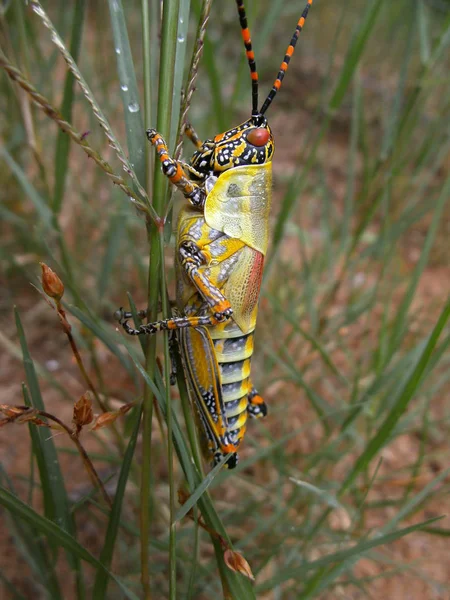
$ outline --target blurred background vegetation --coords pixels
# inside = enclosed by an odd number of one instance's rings
[[[432,520],[449,513],[449,390],[450,88],[449,84],[450,4],[447,0],[315,0],[281,90],[267,114],[276,139],[272,238],[260,306],[252,375],[270,408],[267,420],[249,425],[238,469],[230,473],[216,470],[204,484],[189,455],[191,416],[181,406],[176,388],[170,389],[174,420],[167,424],[165,373],[159,370],[145,377],[140,345],[116,332],[112,314],[130,295],[138,308],[148,302],[149,245],[145,222],[146,200],[136,185],[137,178],[153,200],[153,159],[143,129],[158,126],[165,110],[175,140],[182,82],[187,73],[201,7],[199,1],[181,1],[171,40],[160,31],[160,2],[149,2],[147,15],[138,1],[82,2],[43,2],[44,8],[95,98],[95,110],[68,70],[51,32],[29,5],[2,0],[0,30],[2,52],[0,178],[1,215],[0,276],[1,405],[30,404],[70,424],[74,402],[88,389],[55,313],[38,293],[41,260],[51,266],[65,283],[64,305],[84,364],[99,398],[110,413],[125,403],[141,401],[146,380],[156,394],[149,462],[148,428],[140,433],[138,408],[96,432],[83,431],[81,439],[113,503],[111,508],[92,485],[70,439],[33,425],[6,423],[0,432],[2,528],[2,598],[141,598],[142,547],[149,536],[149,585],[154,598],[380,598],[447,598],[449,519]],[[213,2],[189,119],[204,140],[250,117],[250,82],[234,2]],[[246,4],[261,82],[260,98],[269,91],[304,3],[300,2],[248,0]],[[179,488],[202,493],[199,509],[209,527],[228,537],[253,568],[255,585],[224,567],[221,545],[178,511],[173,495]],[[57,127],[58,116],[45,114],[11,78],[11,65],[73,125],[79,140],[97,151],[93,161]],[[158,75],[160,46],[176,46],[175,83]],[[94,160],[100,156],[134,191],[144,209],[140,211]],[[173,298],[173,237],[166,225],[164,265],[169,293]],[[97,106],[110,123],[114,138],[106,139]],[[159,260],[157,235],[152,237],[153,265]],[[148,499],[142,496],[142,473],[150,482]],[[175,436],[175,459],[167,449],[171,431]],[[174,0],[163,2],[168,11],[177,9]],[[158,84],[163,100],[157,116]],[[163,360],[164,346],[159,339],[158,356]],[[127,151],[118,159],[118,142]]]

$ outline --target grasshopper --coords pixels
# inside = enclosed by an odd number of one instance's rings
[[[274,139],[265,114],[281,85],[312,2],[308,0],[297,25],[272,88],[259,110],[258,105],[258,75],[243,0],[236,0],[241,29],[252,81],[252,114],[247,121],[202,143],[190,125],[186,127],[186,135],[197,148],[189,163],[173,159],[162,136],[154,129],[147,130],[147,137],[156,150],[163,172],[189,202],[181,210],[178,221],[176,247],[177,307],[174,317],[133,328],[129,323],[132,314],[119,309],[117,317],[126,332],[131,335],[153,334],[163,330],[175,332],[192,403],[195,407],[205,455],[216,463],[227,457],[227,468],[234,468],[238,461],[237,451],[244,437],[248,417],[259,418],[267,415],[267,405],[251,382],[250,371],[254,335],[265,255],[267,251],[272,190],[272,159],[274,151]]]

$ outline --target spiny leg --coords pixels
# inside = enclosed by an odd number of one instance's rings
[[[186,316],[182,317],[177,317],[155,321],[156,322],[141,325],[137,328],[133,328],[129,323],[127,318],[119,321],[125,332],[130,335],[151,335],[161,331],[172,331],[183,328],[190,327],[196,328],[204,326],[211,326],[216,325],[224,320],[228,317],[222,318],[222,319],[206,315],[208,316],[190,317]]]
[[[173,330],[169,335],[168,341],[168,345],[170,361],[171,365],[170,378],[170,385],[175,386],[177,379],[177,357],[178,353],[177,346],[177,340],[176,335]]]
[[[134,314],[130,311],[125,311],[121,306],[114,314],[114,319],[119,322],[124,320],[128,320],[134,317]],[[136,312],[136,316],[140,319],[148,318],[149,314],[149,309],[148,307],[145,309],[141,309]],[[168,299],[168,303],[174,312],[177,312],[176,305],[176,301],[173,299]],[[160,300],[158,303],[158,314],[162,309],[162,304]]]
[[[168,338],[170,362],[171,362],[170,381],[171,386],[176,384],[177,367],[176,365],[177,349],[177,340],[175,331],[169,331],[169,338]],[[125,311],[122,307],[114,313],[114,317],[127,332],[128,333],[127,329],[132,329],[128,324],[128,320],[134,317],[133,312]],[[135,314],[142,319],[148,317],[148,309],[142,309]]]
[[[205,205],[206,194],[205,190],[197,184],[191,181],[186,175],[181,162],[170,157],[167,145],[161,135],[153,129],[148,129],[146,133],[149,140],[155,148],[160,160],[163,172],[169,179],[183,194],[191,203],[194,206],[201,208]]]
[[[121,307],[114,313],[114,319],[120,323],[121,322],[125,320],[131,319],[134,316],[132,312],[126,311]],[[141,319],[147,318],[148,314],[148,309],[140,309],[135,315]]]
[[[248,413],[250,417],[255,418],[262,418],[266,416],[268,411],[267,406],[263,399],[259,394],[256,388],[252,387],[252,389],[248,396]]]

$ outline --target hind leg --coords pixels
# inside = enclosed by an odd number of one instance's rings
[[[248,413],[250,417],[255,418],[262,418],[266,416],[268,411],[267,406],[263,399],[259,394],[257,390],[252,385],[252,389],[248,396]]]

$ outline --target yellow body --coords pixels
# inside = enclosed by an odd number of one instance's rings
[[[199,268],[212,284],[219,289],[231,304],[233,311],[231,319],[213,326],[179,330],[180,347],[192,401],[196,406],[206,435],[209,452],[225,454],[236,451],[245,432],[248,413],[248,397],[252,389],[250,378],[250,363],[253,350],[253,340],[264,261],[268,243],[268,226],[271,203],[271,162],[260,165],[251,165],[233,168],[222,173],[213,184],[206,198],[204,213],[191,206],[184,206],[179,215],[177,246],[187,241],[194,242],[206,258],[205,263]],[[204,298],[207,291],[197,289],[178,262],[177,269],[177,304],[180,312],[190,318],[208,314],[210,309]]]

